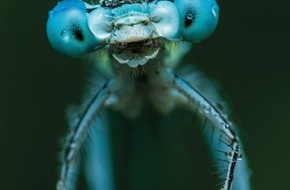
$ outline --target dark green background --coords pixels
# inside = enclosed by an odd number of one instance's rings
[[[285,0],[227,0],[219,1],[221,11],[220,22],[217,30],[212,37],[197,46],[195,50],[195,59],[204,72],[215,78],[222,84],[223,92],[229,99],[236,117],[241,125],[245,146],[253,173],[253,180],[254,188],[258,190],[285,189],[290,189],[290,150],[289,146],[290,122],[290,86],[290,67],[289,12],[290,2]],[[56,1],[1,1],[0,46],[1,46],[0,71],[0,190],[34,189],[54,189],[56,180],[57,154],[59,147],[58,139],[64,135],[66,130],[64,114],[66,105],[72,101],[76,101],[81,89],[81,64],[58,55],[49,45],[46,38],[45,28],[48,11],[55,6]]]

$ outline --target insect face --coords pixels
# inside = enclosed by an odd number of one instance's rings
[[[209,36],[215,29],[218,19],[218,7],[215,1],[211,0],[202,1],[200,0],[182,0],[173,2],[169,1],[132,2],[114,1],[103,1],[101,5],[92,6],[81,1],[73,0],[65,0],[57,5],[50,13],[47,28],[48,37],[53,47],[59,52],[71,57],[81,57],[89,53],[106,46],[111,49],[113,57],[121,64],[126,64],[130,67],[134,68],[140,65],[143,65],[150,60],[155,58],[159,51],[160,45],[158,42],[163,39],[174,41],[179,41],[198,42]]]

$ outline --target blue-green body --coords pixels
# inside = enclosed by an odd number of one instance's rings
[[[71,190],[75,188],[75,178],[79,165],[80,151],[84,144],[87,149],[87,157],[85,161],[88,182],[91,188],[100,190],[129,189],[193,189],[196,184],[194,175],[199,172],[195,164],[179,164],[194,157],[192,152],[186,157],[191,140],[181,142],[181,138],[171,138],[163,131],[168,123],[174,116],[170,114],[181,107],[186,109],[188,113],[194,113],[212,125],[213,133],[205,132],[205,138],[214,150],[219,149],[218,153],[212,150],[212,154],[215,159],[224,161],[217,166],[217,170],[223,170],[221,174],[224,178],[221,187],[225,190],[249,190],[249,177],[246,160],[239,165],[237,161],[241,156],[240,143],[233,124],[228,118],[225,104],[221,100],[213,84],[189,63],[191,69],[178,67],[178,64],[190,49],[192,43],[200,42],[212,34],[217,25],[219,13],[219,9],[215,0],[177,0],[173,1],[143,0],[102,0],[95,5],[91,5],[79,0],[63,0],[49,14],[47,29],[48,38],[52,46],[59,52],[67,56],[75,58],[82,57],[89,57],[94,66],[90,78],[95,83],[87,88],[94,93],[87,92],[85,96],[87,100],[82,106],[70,112],[69,117],[75,121],[71,123],[71,129],[64,147],[61,172],[57,190]],[[181,127],[192,125],[192,118],[188,116],[184,119],[174,118],[178,121],[185,137],[190,129]],[[104,108],[109,108],[117,112],[109,113],[108,120],[98,113]],[[184,147],[183,152],[173,147],[171,153],[166,145],[173,146],[177,143]],[[111,130],[118,131],[123,129],[132,134],[115,134]],[[115,168],[125,170],[127,166],[128,172],[116,172]],[[144,151],[144,159],[148,158],[149,162],[144,161],[140,155]],[[118,138],[123,148],[119,149]],[[220,103],[224,106],[224,110],[219,108]],[[234,173],[238,173],[237,177],[233,180]],[[173,154],[180,154],[180,162],[178,157]],[[170,115],[164,121],[164,115]],[[124,160],[124,166],[118,159]],[[119,123],[121,128],[115,129]],[[135,130],[131,125],[137,125]],[[124,135],[131,139],[124,139]],[[176,186],[171,186],[171,181]],[[179,73],[183,78],[175,74]],[[198,172],[190,172],[191,169]],[[143,167],[144,173],[140,171]],[[139,137],[145,140],[140,141]]]

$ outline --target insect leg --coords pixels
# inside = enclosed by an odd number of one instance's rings
[[[204,134],[209,145],[215,166],[214,168],[216,172],[218,179],[223,180],[228,171],[228,166],[231,156],[231,154],[232,148],[228,142],[226,142],[224,138],[220,135],[219,131],[215,130],[212,127],[208,126],[208,127],[213,129],[207,129],[207,133]],[[234,178],[232,188],[234,190],[250,190],[250,172],[245,154],[244,153],[242,148],[239,153],[243,156],[239,158],[238,157],[238,162],[236,165],[234,173]],[[214,133],[211,132],[214,131]]]
[[[101,116],[95,118],[95,121],[93,121],[93,125],[89,131],[89,137],[85,144],[86,150],[86,155],[84,159],[86,173],[86,178],[90,189],[95,190],[115,190],[114,183],[114,176],[112,168],[112,162],[110,140],[110,129],[107,125],[107,120],[106,116],[108,115],[102,113]]]
[[[226,119],[220,111],[216,109],[217,108],[210,103],[200,92],[185,81],[176,75],[174,79],[173,83],[176,89],[187,98],[189,102],[193,103],[214,126],[221,132],[231,148],[231,150],[229,153],[230,157],[229,159],[226,178],[223,186],[223,190],[232,190],[232,185],[234,174],[234,170],[235,170],[238,158],[240,157],[239,142],[238,138],[235,133],[231,127],[231,123]]]
[[[232,149],[231,144],[221,133],[207,118],[206,113],[210,114],[208,109],[204,109],[201,105],[194,102],[190,102],[182,95],[184,101],[180,104],[188,108],[188,106],[195,107],[195,113],[200,116],[203,122],[201,126],[203,131],[204,136],[210,149],[211,154],[214,162],[215,162],[215,167],[214,167],[217,172],[213,173],[218,175],[218,179],[223,183],[223,181],[228,170],[228,164]],[[195,67],[191,66],[187,67],[183,67],[179,72],[180,76],[197,91],[205,97],[208,102],[219,111],[228,122],[233,130],[238,136],[237,132],[239,128],[235,124],[230,122],[227,115],[230,113],[230,109],[228,108],[227,103],[224,99],[220,94],[220,89],[218,84],[207,77]],[[240,153],[242,157],[236,166],[235,171],[235,175],[232,189],[237,190],[247,190],[251,189],[251,185],[250,181],[251,175],[251,171],[248,166],[247,158],[243,150],[243,144],[239,140]],[[189,108],[192,110],[194,108]]]
[[[112,92],[116,91],[119,87],[118,83],[114,80],[110,80],[99,90],[97,92],[93,97],[86,108],[81,115],[75,127],[69,133],[64,146],[62,157],[62,161],[60,178],[57,184],[57,190],[70,190],[73,185],[73,178],[78,162],[79,154],[83,144],[87,137],[87,133],[90,127],[90,123],[93,118],[94,120],[94,115],[101,109],[106,99],[110,96]]]
[[[226,142],[230,148],[230,152],[227,152],[228,159],[228,165],[226,171],[226,175],[223,187],[221,188],[224,190],[231,190],[233,185],[233,181],[235,169],[236,168],[238,159],[241,157],[240,148],[240,144],[239,139],[236,134],[232,126],[232,123],[225,117],[223,113],[218,109],[204,96],[196,89],[184,80],[178,76],[167,73],[164,78],[167,80],[171,80],[173,87],[177,89],[181,94],[185,96],[188,102],[195,108],[197,108],[200,113],[209,121],[213,124],[214,128],[218,130],[222,135]]]

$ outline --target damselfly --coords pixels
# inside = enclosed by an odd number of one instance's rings
[[[242,157],[241,143],[236,132],[236,128],[228,117],[225,105],[220,98],[214,87],[200,72],[193,68],[184,68],[178,64],[186,53],[190,51],[191,44],[199,42],[206,38],[215,30],[219,15],[219,8],[215,0],[103,0],[90,4],[86,3],[81,0],[63,0],[50,12],[47,27],[48,38],[53,47],[59,52],[70,57],[88,57],[94,60],[96,69],[91,77],[95,84],[94,88],[90,88],[94,93],[86,93],[88,98],[80,107],[73,109],[69,113],[71,120],[71,129],[67,136],[63,151],[60,177],[57,186],[57,190],[68,190],[76,188],[74,179],[79,168],[80,160],[80,151],[83,147],[87,147],[87,176],[93,189],[109,190],[119,188],[114,185],[110,152],[108,128],[103,125],[107,124],[100,115],[100,111],[106,108],[110,108],[132,120],[139,118],[145,108],[151,108],[156,115],[168,114],[177,107],[181,106],[187,109],[193,114],[198,114],[203,122],[202,126],[207,128],[210,123],[212,133],[207,131],[204,135],[209,144],[220,175],[223,179],[219,188],[226,190],[234,189],[249,190],[249,175],[246,160],[239,161]],[[150,115],[145,119],[150,120]],[[91,139],[87,140],[88,135]]]

